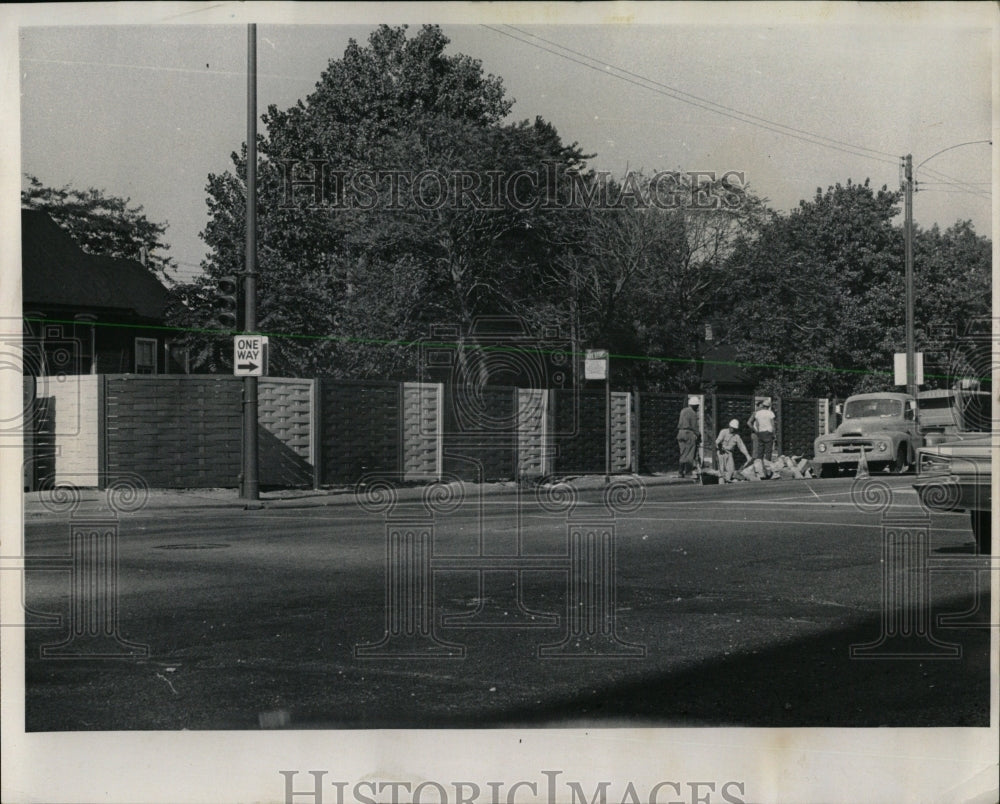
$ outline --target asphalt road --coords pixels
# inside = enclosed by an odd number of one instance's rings
[[[469,496],[435,518],[432,554],[408,554],[434,564],[395,588],[401,594],[426,592],[425,608],[402,608],[428,631],[406,649],[446,655],[364,657],[356,648],[378,643],[387,631],[388,566],[385,516],[350,504],[250,511],[177,507],[122,515],[118,528],[117,621],[120,638],[148,648],[148,657],[88,658],[98,641],[84,639],[89,614],[74,612],[82,635],[61,649],[69,656],[41,656],[42,646],[65,642],[74,624],[70,578],[66,563],[44,558],[68,553],[69,519],[51,515],[31,517],[26,526],[26,598],[32,624],[43,614],[61,614],[62,623],[26,629],[26,728],[30,731],[93,730],[565,726],[988,726],[989,702],[989,572],[974,572],[975,550],[966,514],[930,516],[929,547],[920,556],[883,553],[883,513],[861,511],[851,497],[851,479],[650,487],[638,510],[614,515],[615,566],[609,575],[608,552],[582,551],[576,564],[567,559],[567,515],[532,498]],[[889,517],[927,521],[905,477],[894,477]],[[609,531],[600,491],[581,491],[572,518]],[[424,509],[415,501],[400,503],[391,516],[418,522]],[[522,555],[520,578],[496,556]],[[865,658],[851,655],[851,647],[875,644],[891,636]],[[960,619],[961,628],[939,623],[941,615]],[[587,631],[587,614],[596,617],[594,634]]]

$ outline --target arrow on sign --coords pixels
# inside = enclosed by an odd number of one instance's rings
[[[257,365],[251,362],[252,363],[248,363],[238,364],[238,369],[242,371],[255,371],[258,367]]]

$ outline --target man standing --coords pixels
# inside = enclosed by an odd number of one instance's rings
[[[679,477],[686,478],[691,474],[694,464],[697,441],[700,430],[697,412],[701,400],[696,396],[689,396],[687,406],[681,411],[678,422],[678,430],[677,439],[680,453],[679,462]]]
[[[755,404],[754,410],[750,415],[746,422],[751,432],[751,450],[752,454],[756,455],[758,448],[758,436],[754,424],[754,420],[756,413],[761,407],[761,402],[757,401]]]
[[[751,419],[751,429],[755,432],[757,437],[754,447],[754,464],[758,477],[765,478],[770,478],[771,474],[769,470],[765,470],[762,459],[771,462],[775,431],[775,415],[771,409],[771,398],[766,398]]]
[[[741,451],[748,463],[752,458],[738,432],[740,422],[736,419],[730,420],[729,427],[721,429],[716,440],[716,445],[719,457],[719,469],[720,475],[724,482],[732,482],[735,472],[735,466],[733,454],[737,448]]]

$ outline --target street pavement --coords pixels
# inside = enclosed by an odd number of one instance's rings
[[[263,507],[246,510],[234,491],[152,492],[140,509],[112,516],[101,494],[84,491],[73,517],[26,495],[25,505],[26,725],[29,732],[66,730],[578,726],[969,726],[989,724],[990,565],[977,558],[966,514],[925,514],[905,477],[884,476],[863,496],[850,478],[703,486],[670,478],[642,478],[643,494],[605,497],[602,478],[582,478],[557,489],[465,486],[430,499],[422,487],[398,488],[388,498],[374,488],[361,506],[353,491],[264,495]],[[116,640],[86,639],[87,614],[76,607],[67,554],[73,522],[113,523],[117,533],[117,586],[99,602],[115,606]],[[900,520],[929,528],[923,557],[892,552]],[[429,535],[396,544],[386,538],[400,529]],[[406,631],[389,650],[377,647],[389,631]],[[112,645],[120,658],[96,658],[94,645]],[[392,575],[405,553],[411,574]],[[587,541],[586,533],[609,533],[607,540]],[[392,607],[407,596],[421,605]],[[887,589],[898,597],[883,609]]]

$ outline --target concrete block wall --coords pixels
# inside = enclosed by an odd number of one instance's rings
[[[314,424],[315,380],[276,378],[262,378],[258,384],[258,425],[259,481],[263,486],[311,486],[315,484],[315,474],[317,441],[313,438]]]
[[[443,385],[428,383],[403,383],[402,390],[401,430],[402,450],[402,472],[405,480],[424,480],[441,477],[443,463],[443,440],[442,436],[443,414]]]
[[[611,472],[628,472],[634,469],[632,459],[632,437],[631,394],[627,392],[612,392],[611,399]]]
[[[122,471],[140,475],[150,487],[177,488],[233,487],[237,485],[241,469],[242,383],[232,377],[177,375],[136,376],[128,375],[108,375],[103,377],[105,406],[105,464],[108,478]]]
[[[260,481],[262,486],[304,487],[355,482],[365,474],[378,473],[418,482],[454,474],[469,480],[492,480],[605,471],[604,392],[483,387],[471,399],[445,397],[454,390],[440,384],[262,378],[259,384],[259,427]],[[25,410],[34,411],[32,433],[26,439],[25,487],[37,487],[41,480],[97,486],[123,473],[138,474],[152,487],[179,488],[236,487],[242,470],[242,381],[230,376],[156,375],[83,375],[39,380],[36,400],[30,382],[25,383]],[[676,470],[676,423],[685,395],[612,393],[612,472]],[[823,429],[822,400],[785,400],[779,411],[785,439],[795,454],[809,454],[812,440]],[[706,397],[706,455],[710,455],[716,428],[733,417],[744,422],[753,408],[753,397]],[[484,432],[467,430],[470,414]],[[459,402],[472,408],[459,412]]]
[[[401,471],[401,437],[400,410],[402,390],[397,382],[338,381],[318,380],[318,412],[314,412],[313,440],[316,445],[316,484],[333,484],[350,483],[367,474],[378,473],[392,475]]]
[[[825,430],[825,418],[826,400],[810,399],[780,399],[782,450],[785,455],[811,456],[813,452],[813,441]]]
[[[552,450],[548,434],[551,430],[551,416],[549,404],[550,393],[543,389],[518,389],[517,437],[518,477],[542,477],[552,473]]]
[[[444,389],[443,444],[444,456],[443,473],[451,478],[455,476],[470,482],[484,482],[514,479],[517,475],[519,389],[508,386],[471,386],[445,385]]]
[[[686,402],[687,396],[682,394],[665,394],[640,392],[638,396],[639,444],[639,472],[653,472],[676,471],[678,466],[679,450],[676,438],[678,417]]]
[[[47,484],[97,485],[100,470],[99,453],[99,378],[95,375],[65,375],[26,378],[24,388],[24,409],[26,417],[24,461],[25,488],[37,488],[43,481]]]

